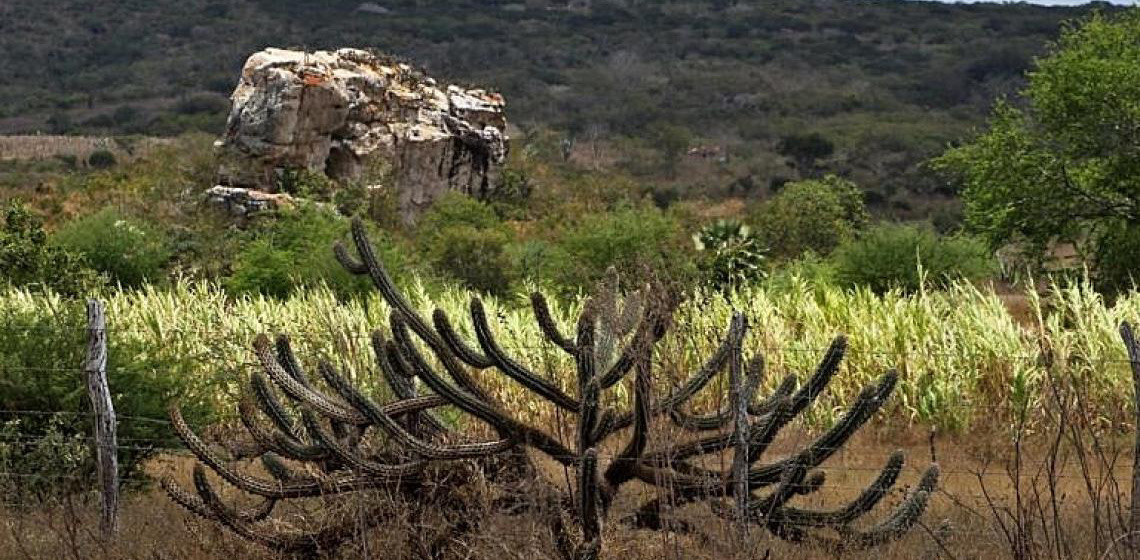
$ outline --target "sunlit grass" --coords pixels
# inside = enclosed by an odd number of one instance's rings
[[[809,375],[835,334],[847,334],[850,349],[843,368],[808,418],[826,425],[868,384],[892,367],[901,372],[901,381],[887,410],[893,419],[961,431],[983,423],[1008,422],[1015,411],[1040,403],[1047,368],[1076,380],[1099,409],[1110,415],[1131,408],[1131,379],[1117,329],[1120,321],[1140,319],[1140,293],[1128,294],[1110,305],[1083,285],[1054,288],[1042,297],[1028,294],[1033,320],[1015,319],[995,292],[963,283],[944,290],[907,295],[893,291],[884,295],[793,281],[780,289],[750,288],[726,298],[715,294],[692,293],[678,312],[674,327],[656,351],[657,381],[663,391],[696,369],[720,340],[734,307],[748,316],[747,353],[763,352],[768,363],[767,385],[775,386],[788,372]],[[327,356],[359,383],[378,391],[382,386],[369,345],[369,332],[387,325],[388,306],[377,297],[343,303],[326,289],[307,290],[284,301],[251,295],[234,299],[210,283],[178,283],[170,288],[108,293],[105,297],[113,347],[145,348],[146,355],[120,356],[120,363],[178,364],[177,373],[154,370],[152,375],[191,375],[194,397],[228,409],[245,376],[256,363],[249,344],[257,333],[287,333],[293,338],[298,355],[308,364]],[[523,298],[502,302],[484,298],[489,316],[503,346],[521,362],[572,390],[573,361],[543,339]],[[468,316],[469,293],[454,288],[429,296],[421,284],[404,287],[425,317],[437,306],[447,312],[459,330],[474,343]],[[544,416],[552,412],[505,377],[487,371],[478,377],[501,403],[522,416]],[[35,309],[47,314],[65,304],[56,297],[12,289],[0,293],[0,307]],[[555,303],[553,312],[565,332],[571,332],[582,302]],[[610,398],[620,405],[624,389]],[[723,394],[712,390],[706,401]]]

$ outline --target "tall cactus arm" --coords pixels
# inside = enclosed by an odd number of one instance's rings
[[[651,415],[656,416],[665,413],[682,405],[699,393],[716,375],[724,369],[734,347],[738,345],[743,338],[745,329],[745,322],[742,315],[736,314],[732,320],[725,338],[714,353],[697,372],[692,375],[683,383],[681,387],[663,399],[653,404]],[[629,427],[633,421],[633,415],[631,411],[623,415],[615,422],[615,429],[623,429]]]
[[[563,335],[554,319],[545,296],[538,292],[533,292],[530,297],[530,300],[537,323],[544,335],[548,340],[569,354],[573,355],[577,352],[573,341]]]
[[[773,515],[769,521],[774,527],[773,533],[780,537],[794,542],[805,541],[836,552],[866,549],[882,545],[901,537],[909,531],[922,515],[928,505],[930,496],[936,488],[940,472],[937,465],[932,465],[924,473],[916,487],[910,491],[905,499],[880,521],[865,529],[859,529],[847,524],[827,524],[838,533],[837,537],[829,536],[808,530],[814,525],[794,523],[793,518],[787,517],[788,508],[784,508]]]
[[[441,309],[436,309],[432,316],[434,326],[449,350],[462,361],[475,368],[484,369],[494,366],[494,362],[464,342],[452,325],[446,313]]]
[[[275,431],[262,425],[257,419],[256,408],[252,398],[247,396],[239,401],[239,418],[246,430],[257,444],[263,449],[294,460],[303,461],[321,461],[331,458],[328,450],[315,445],[310,445],[280,431]]]
[[[265,371],[275,384],[283,390],[289,397],[313,407],[319,410],[321,414],[331,419],[360,426],[368,425],[371,421],[362,414],[342,401],[327,396],[299,381],[289,374],[277,361],[270,349],[269,339],[264,335],[260,335],[255,339],[254,346],[255,352]]]
[[[370,334],[370,345],[382,376],[386,384],[397,398],[403,399],[417,397],[412,372],[400,364],[398,359],[393,359],[389,351],[389,342],[380,331],[376,330]]]
[[[654,306],[646,306],[645,312],[637,325],[637,329],[631,340],[623,349],[619,357],[610,367],[600,380],[600,384],[603,389],[607,389],[618,383],[624,378],[640,355],[651,349],[664,335],[666,331],[664,327],[668,320],[663,317],[663,312]]]
[[[731,406],[726,406],[715,412],[701,415],[684,413],[679,407],[669,410],[669,415],[674,424],[684,429],[698,432],[725,429],[735,416]],[[756,416],[767,415],[772,410],[755,402],[754,396],[763,380],[764,368],[764,361],[762,355],[756,355],[749,362],[747,368],[746,383],[744,389],[749,401],[748,414]],[[780,397],[782,393],[778,391],[764,402],[773,403]]]
[[[832,342],[823,359],[817,367],[816,371],[804,386],[799,389],[792,397],[790,414],[797,415],[810,405],[825,389],[837,371],[846,352],[847,346],[847,339],[843,336],[838,336]]]
[[[507,433],[546,454],[560,463],[571,467],[574,463],[576,455],[565,446],[539,429],[522,424],[484,400],[447,382],[434,370],[412,343],[406,325],[396,319],[393,323],[393,333],[401,354],[419,378],[434,391],[465,412],[489,424],[502,433]],[[445,368],[449,366],[446,362],[442,362]]]
[[[509,357],[498,344],[495,340],[488,323],[483,305],[478,298],[473,298],[470,305],[470,310],[475,332],[480,345],[485,353],[488,359],[492,361],[496,369],[523,385],[527,389],[561,408],[570,412],[578,412],[580,404],[554,384],[540,377]]]
[[[597,450],[592,448],[585,451],[580,468],[579,477],[579,516],[582,525],[583,541],[576,551],[574,556],[575,560],[586,560],[597,558],[601,547],[601,515],[598,505]]]
[[[752,415],[759,416],[769,414],[776,405],[783,399],[790,398],[793,393],[796,389],[797,381],[795,375],[788,375],[774,391],[770,396],[765,399],[757,401],[749,405],[748,413]]]
[[[164,477],[159,484],[171,499],[194,514],[207,519],[214,519],[213,512],[202,499],[185,490],[169,477]],[[246,522],[255,522],[264,520],[270,516],[278,501],[274,499],[263,499],[260,504],[251,508],[235,513],[235,517]]]
[[[598,422],[601,389],[596,376],[596,363],[595,359],[596,343],[596,326],[589,314],[585,314],[578,324],[576,339],[577,352],[575,356],[577,367],[580,402],[578,411],[578,449],[580,453],[595,446],[592,440]]]
[[[312,386],[293,350],[291,340],[289,336],[284,334],[280,334],[275,339],[274,344],[277,356],[277,360],[289,374],[302,383],[311,388]]]
[[[904,457],[902,451],[895,451],[890,457],[887,463],[872,483],[856,498],[844,507],[829,511],[816,511],[787,507],[782,508],[780,514],[782,518],[781,522],[801,527],[835,527],[848,525],[873,509],[893,488],[904,465]]]
[[[346,380],[326,361],[322,361],[318,368],[329,384],[345,399],[349,402],[373,424],[382,429],[410,450],[428,459],[450,460],[488,456],[508,449],[514,444],[508,438],[491,442],[442,446],[423,441],[410,433],[377,405]]]
[[[321,426],[314,413],[310,410],[302,410],[302,416],[305,427],[313,441],[330,451],[333,456],[353,470],[373,475],[395,478],[402,476],[411,476],[418,475],[426,467],[427,462],[422,460],[399,464],[386,464],[367,459],[353,452],[344,446]]]
[[[637,361],[634,388],[633,429],[627,444],[607,469],[605,473],[605,479],[610,486],[614,488],[632,479],[635,475],[634,465],[641,460],[647,446],[651,408],[651,377],[649,359],[649,355],[643,355],[641,359]]]
[[[250,385],[256,406],[265,414],[280,431],[295,439],[299,439],[301,435],[300,425],[280,401],[270,386],[268,379],[262,373],[254,371],[250,376]]]
[[[170,410],[171,423],[174,430],[190,451],[204,464],[228,482],[248,493],[268,498],[283,499],[311,497],[338,492],[358,490],[388,486],[395,482],[407,482],[403,479],[391,480],[387,478],[373,475],[340,475],[299,477],[289,481],[269,481],[240,473],[216,456],[186,424],[177,405],[173,405]]]
[[[880,409],[897,382],[898,376],[896,372],[892,371],[882,376],[878,384],[864,389],[851,407],[835,424],[814,441],[793,457],[751,469],[750,478],[755,485],[769,483],[789,466],[793,462],[800,462],[811,468],[817,467],[837,452],[856,431]]]

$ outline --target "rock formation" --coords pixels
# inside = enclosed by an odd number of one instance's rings
[[[348,49],[310,53],[270,48],[250,56],[243,67],[240,81],[232,96],[233,105],[224,136],[217,143],[224,163],[219,172],[222,185],[275,192],[284,172],[303,169],[322,173],[340,182],[377,180],[365,170],[382,167],[390,170],[381,187],[395,189],[403,218],[409,222],[445,190],[457,190],[476,196],[487,194],[495,185],[497,168],[505,161],[507,146],[504,100],[499,94],[453,86],[444,87],[405,64],[394,62],[362,50]]]

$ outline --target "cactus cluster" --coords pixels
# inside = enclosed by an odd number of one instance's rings
[[[365,518],[370,525],[382,522],[392,507],[381,500],[349,521],[305,531],[267,521],[279,500],[352,494],[382,489],[413,504],[424,501],[425,489],[451,498],[477,472],[506,488],[496,504],[499,512],[535,515],[549,525],[557,554],[567,559],[597,558],[603,549],[603,525],[620,490],[633,482],[655,487],[657,492],[619,522],[640,530],[666,528],[672,509],[700,501],[744,527],[760,525],[779,538],[842,549],[876,546],[903,535],[921,516],[938,479],[938,466],[931,466],[903,501],[881,521],[859,528],[854,524],[890,493],[903,468],[902,453],[893,453],[876,479],[850,504],[825,512],[792,506],[795,498],[820,490],[826,480],[818,469],[881,407],[898,381],[893,371],[865,390],[841,419],[812,442],[786,458],[763,461],[777,435],[816,400],[839,369],[847,342],[837,337],[812,376],[801,384],[791,375],[768,396],[758,396],[766,372],[761,356],[744,357],[745,317],[736,313],[716,351],[670,393],[655,395],[655,348],[671,326],[677,301],[663,289],[646,289],[624,298],[607,289],[585,304],[572,336],[562,332],[541,293],[531,297],[535,318],[546,339],[576,363],[577,389],[571,394],[510,356],[499,343],[480,299],[472,299],[469,312],[476,341],[465,341],[442,310],[425,319],[409,303],[376,258],[361,223],[354,222],[352,234],[358,258],[339,245],[336,258],[353,274],[367,275],[390,306],[390,338],[377,330],[372,341],[379,368],[397,400],[380,405],[351,384],[326,360],[317,369],[325,384],[319,387],[301,368],[286,337],[256,339],[254,346],[263,370],[251,375],[249,394],[238,408],[269,479],[250,476],[214,454],[182,420],[175,405],[171,411],[174,428],[200,462],[194,472],[195,495],[166,480],[163,484],[172,498],[192,512],[222,524],[240,536],[283,552],[329,550],[356,534]],[[492,372],[507,376],[570,419],[575,436],[570,444],[540,427],[522,422],[491,398],[478,379]],[[441,421],[432,411],[446,404],[488,427],[496,436],[478,441]],[[209,482],[205,466],[236,487],[264,501],[247,511],[225,505]],[[694,412],[692,403],[727,372],[732,384],[729,407],[709,413]],[[577,483],[565,489],[539,475],[538,461],[551,461],[574,473]],[[606,394],[625,382],[632,385],[632,402],[626,407],[610,407]],[[719,471],[708,458],[731,454],[733,466]],[[453,509],[471,507],[462,499],[439,499]],[[417,394],[417,381],[432,392]],[[470,521],[452,529],[472,530]],[[682,434],[681,440],[660,436]]]

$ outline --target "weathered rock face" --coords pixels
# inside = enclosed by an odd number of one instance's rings
[[[410,221],[435,198],[449,189],[479,196],[487,193],[496,182],[498,168],[504,161],[508,150],[503,98],[498,94],[449,86],[443,88],[406,65],[387,61],[363,50],[351,49],[310,53],[268,48],[249,57],[243,69],[240,82],[232,96],[233,105],[225,134],[217,143],[225,162],[219,172],[222,184],[272,191],[283,171],[303,169],[324,173],[335,180],[360,180],[375,162],[392,170],[384,188],[395,188],[404,220]]]

